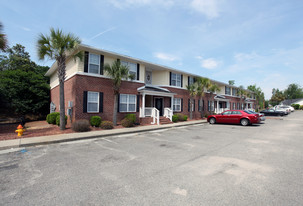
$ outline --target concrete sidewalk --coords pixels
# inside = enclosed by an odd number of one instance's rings
[[[125,128],[109,130],[95,131],[79,133],[72,133],[56,135],[45,136],[26,138],[24,138],[9,140],[0,141],[0,150],[8,149],[12,148],[25,147],[39,145],[56,143],[72,141],[87,139],[96,138],[100,138],[117,135],[143,132],[155,130],[159,130],[163,129],[183,126],[199,124],[206,123],[208,120],[194,120],[192,121],[180,122],[171,124],[159,125],[155,125],[141,126],[129,128]]]

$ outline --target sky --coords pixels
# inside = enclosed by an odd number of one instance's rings
[[[230,80],[235,80],[235,86],[243,85],[244,87],[255,84],[262,89],[265,94],[266,99],[270,99],[273,88],[286,89],[289,84],[296,83],[303,87],[303,0],[297,0],[173,0],[101,0],[97,1],[61,0],[44,1],[38,0],[0,0],[0,20],[4,27],[10,47],[18,43],[24,45],[31,56],[32,60],[41,65],[50,65],[54,62],[50,60],[39,61],[36,50],[36,42],[40,33],[48,35],[51,27],[61,29],[66,33],[71,32],[80,38],[83,44],[98,48],[107,50],[195,74],[226,83]]]

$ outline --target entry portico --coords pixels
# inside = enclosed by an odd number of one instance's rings
[[[161,116],[165,116],[166,110],[169,110],[172,114],[173,108],[174,97],[175,93],[171,92],[167,89],[155,86],[147,85],[144,86],[137,89],[137,91],[141,94],[142,98],[142,106],[140,109],[140,117],[148,117],[152,116],[152,110],[156,108],[159,112],[160,117]]]
[[[230,109],[230,100],[228,99],[224,96],[220,95],[216,95],[214,98],[215,102],[216,100],[216,104],[215,113],[217,113],[218,114]]]

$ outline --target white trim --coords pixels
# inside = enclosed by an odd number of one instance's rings
[[[101,74],[100,73],[100,57],[101,59],[100,55],[93,53],[89,52],[88,57],[88,72],[86,73],[95,74],[97,73],[94,73],[90,72],[90,64],[94,65],[98,65],[98,70],[97,74]],[[98,56],[98,64],[95,64],[90,62],[91,60],[91,59],[90,55],[94,55]]]
[[[99,107],[100,100],[100,96],[99,92],[89,91],[87,93],[87,103],[86,101],[87,107],[87,113],[99,113],[99,109],[100,105]],[[89,101],[88,99],[89,93],[94,93],[98,95],[98,99],[97,102],[91,102],[93,103],[97,103],[97,111],[88,111],[88,107],[89,109],[88,105]]]
[[[119,112],[121,113],[136,112],[137,106],[137,95],[135,94],[118,94],[120,95],[119,102]],[[121,111],[121,105],[120,107],[121,101],[121,95],[125,95],[127,96],[127,100],[126,104],[127,106],[126,111]],[[131,96],[135,96],[135,106],[134,111],[129,111],[129,103],[130,105],[129,97]],[[123,104],[125,104],[124,102]]]

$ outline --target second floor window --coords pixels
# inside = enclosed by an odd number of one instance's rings
[[[90,53],[89,55],[89,59],[88,72],[89,73],[99,74],[100,72],[100,55],[98,55]]]
[[[131,63],[132,62],[121,61],[121,64],[128,67],[129,71],[130,76],[131,75],[135,75],[134,76],[135,81],[137,78],[137,64]]]
[[[181,74],[171,73],[171,86],[176,86],[181,87]]]
[[[233,96],[237,96],[237,89],[236,88],[232,88],[232,94]]]
[[[226,95],[230,95],[230,93],[231,95],[230,90],[232,88],[225,86],[225,93]]]
[[[190,85],[194,84],[194,77],[190,76],[188,78],[188,85]]]

